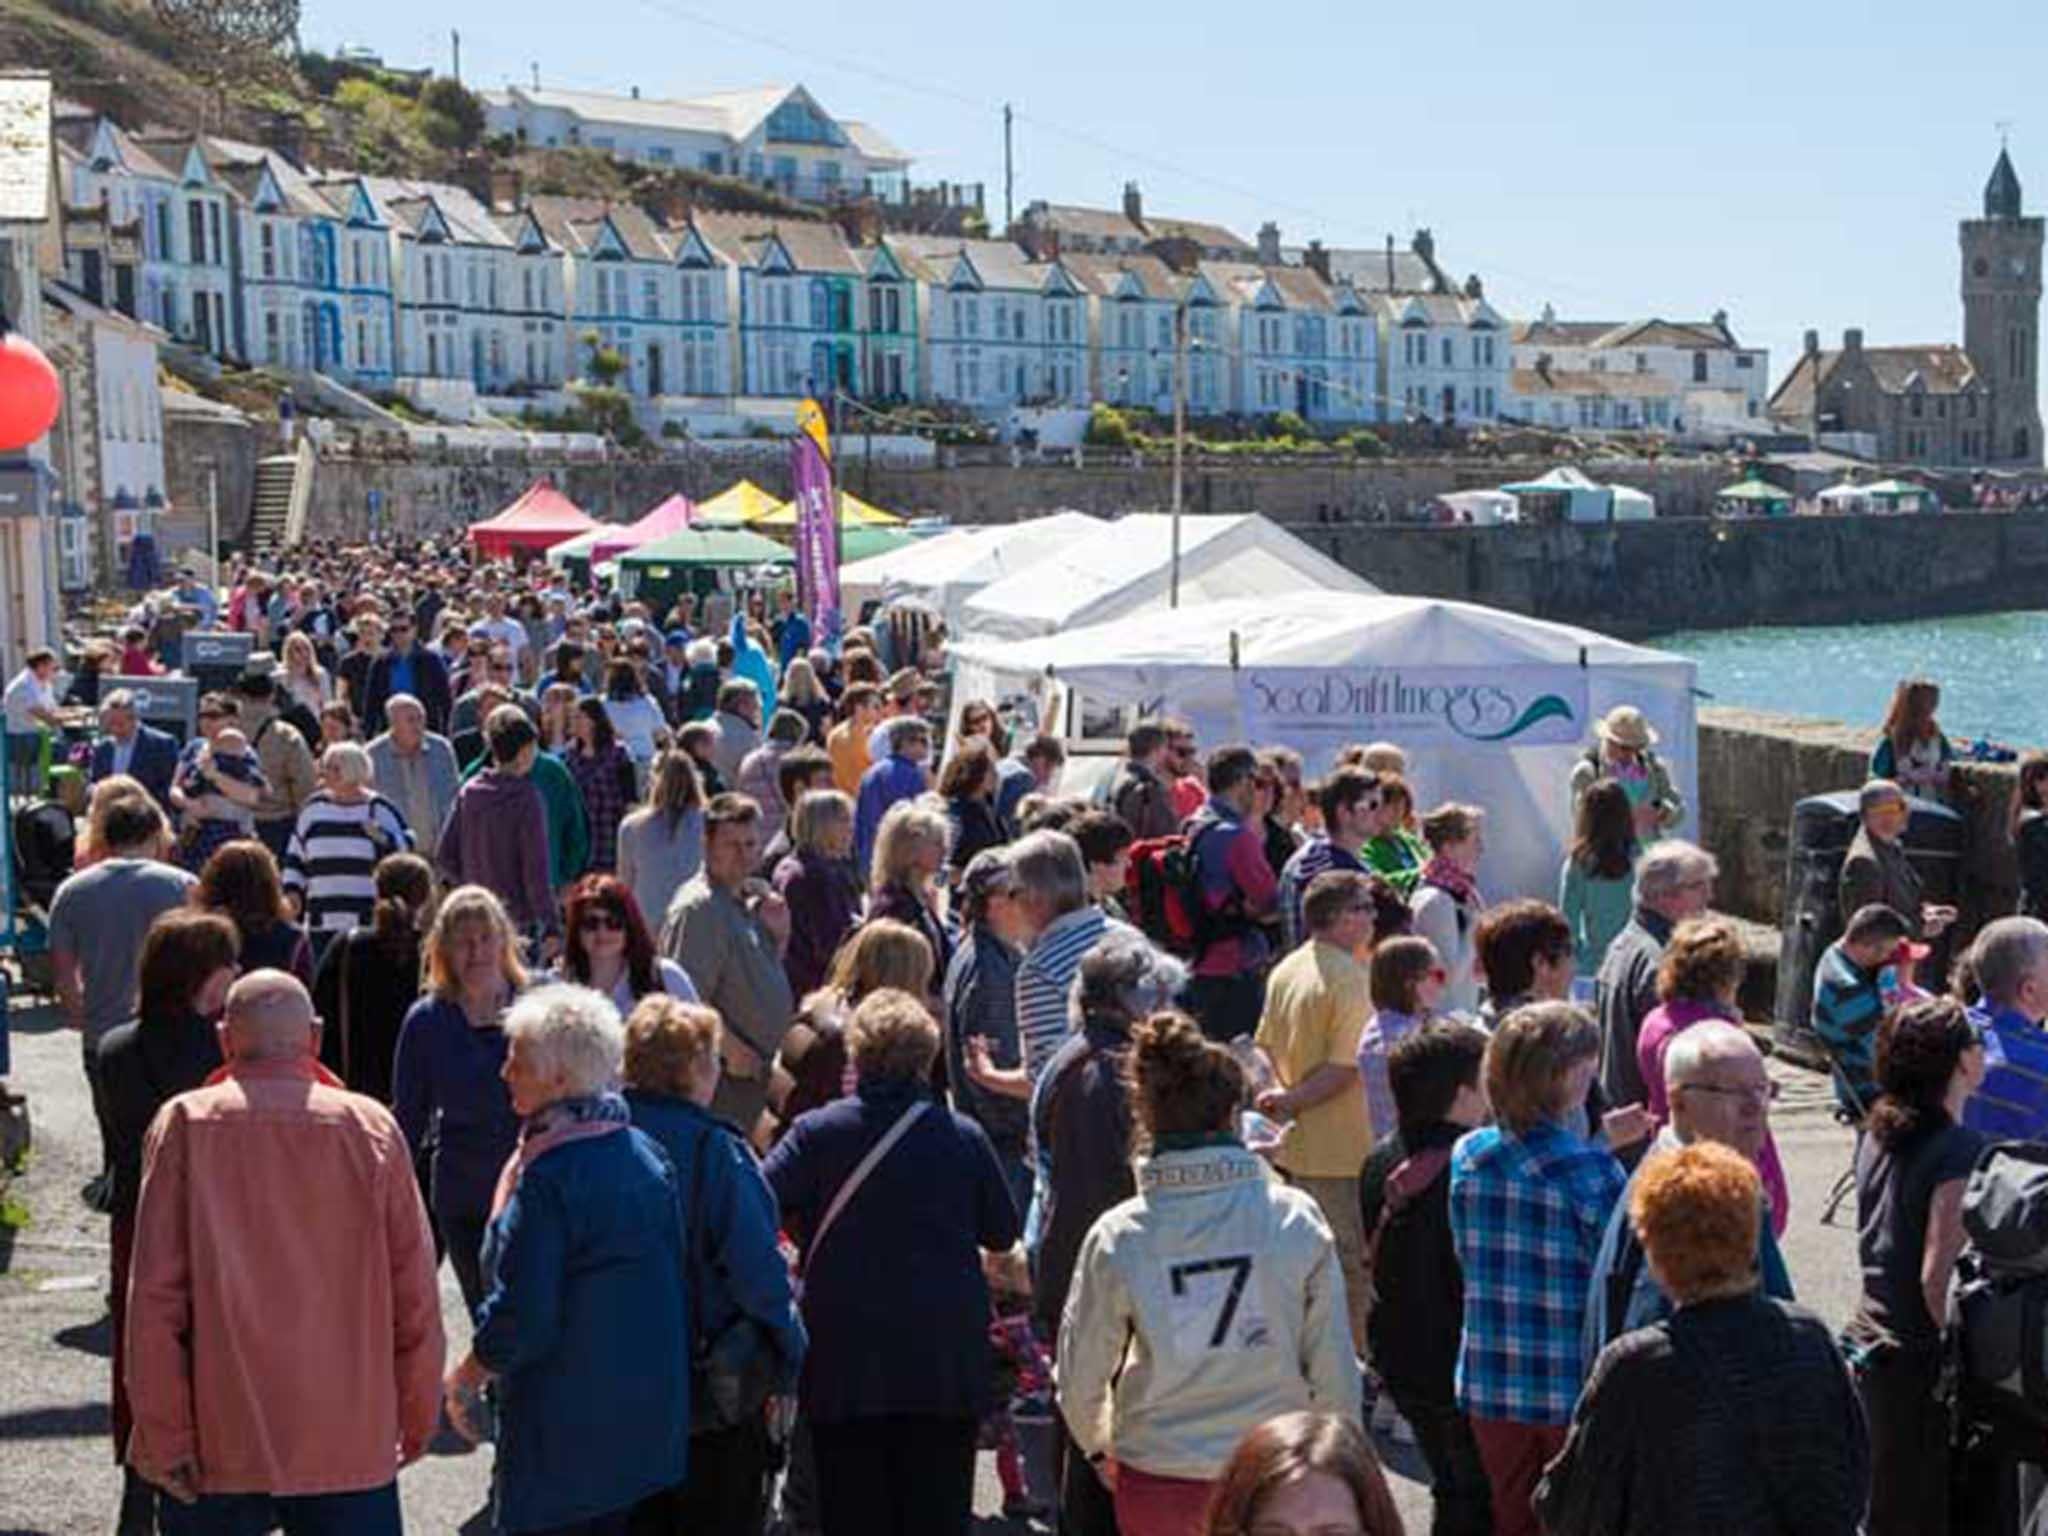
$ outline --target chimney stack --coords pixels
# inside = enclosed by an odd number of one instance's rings
[[[1394,292],[1397,288],[1395,248],[1395,238],[1390,232],[1386,238],[1386,285],[1389,292]]]
[[[1814,329],[1807,329],[1804,334],[1803,352],[1807,356],[1816,356],[1820,350],[1819,332]]]
[[[1260,265],[1275,266],[1282,264],[1280,232],[1278,224],[1268,220],[1260,226],[1257,235],[1257,252]]]
[[[1863,331],[1859,328],[1849,328],[1844,331],[1843,342],[1843,351],[1850,356],[1860,356],[1863,346]]]
[[[1469,274],[1464,287],[1464,294],[1468,299],[1483,299],[1483,287],[1480,277],[1476,274]]]
[[[1124,186],[1122,203],[1124,216],[1132,223],[1143,229],[1143,207],[1139,184],[1135,181],[1127,181]]]
[[[637,84],[630,87],[631,99],[638,101],[641,95],[640,88]]]
[[[1303,253],[1303,264],[1312,270],[1328,285],[1332,280],[1329,252],[1319,239],[1311,239]]]

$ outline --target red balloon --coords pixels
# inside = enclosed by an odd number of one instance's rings
[[[22,333],[12,332],[0,336],[0,454],[24,449],[49,430],[59,416],[62,394],[58,373],[40,348]]]

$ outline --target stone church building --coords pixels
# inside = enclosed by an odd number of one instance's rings
[[[1963,345],[1866,346],[1861,329],[1846,330],[1840,350],[1822,350],[1817,331],[1806,332],[1803,354],[1772,397],[1771,413],[1782,425],[1814,434],[1853,433],[1874,436],[1879,461],[1946,467],[2031,468],[2044,462],[2038,371],[2044,220],[2023,213],[2021,186],[2008,154],[2002,149],[1984,191],[1982,216],[1959,223]]]

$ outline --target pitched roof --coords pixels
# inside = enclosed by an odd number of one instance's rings
[[[1060,261],[1083,287],[1102,298],[1116,298],[1123,292],[1125,278],[1135,279],[1140,292],[1144,298],[1170,301],[1178,298],[1183,280],[1158,258],[1146,253],[1113,254],[1063,253]]]
[[[1052,263],[1032,262],[1021,247],[1009,241],[963,239],[958,236],[903,234],[888,236],[888,243],[901,259],[908,258],[930,282],[943,284],[952,273],[955,257],[965,255],[986,288],[1032,292],[1043,289]]]
[[[42,75],[0,76],[0,222],[42,223],[52,215],[53,169],[50,79]]]
[[[1398,324],[1410,314],[1419,314],[1430,325],[1469,325],[1492,313],[1485,300],[1454,293],[1423,293],[1401,294],[1375,293],[1368,297],[1376,312]]]
[[[103,125],[122,165],[134,175],[175,182],[178,178],[175,170],[165,165],[131,135],[110,119],[97,116],[67,115],[59,119],[56,130],[62,142],[88,158]]]
[[[1424,293],[1449,284],[1437,267],[1410,249],[1395,248],[1390,255],[1386,249],[1331,247],[1327,251],[1332,281],[1347,281],[1362,294],[1391,292]],[[1302,262],[1306,256],[1304,247],[1285,247],[1282,254],[1291,262]]]
[[[1045,203],[1026,211],[1028,216],[1036,226],[1080,239],[1101,242],[1118,242],[1142,246],[1147,238],[1146,232],[1118,210]]]
[[[870,160],[893,163],[905,167],[910,164],[910,157],[881,131],[865,121],[841,119],[838,124],[845,132],[853,148]]]
[[[1961,347],[1950,344],[1864,347],[1860,355],[1882,394],[1901,395],[1918,388],[1928,394],[1957,395],[1979,387],[1981,383],[1970,357]],[[1795,417],[1811,413],[1815,396],[1844,364],[1850,355],[1839,350],[1803,354],[1772,395],[1770,406],[1773,413]]]
[[[340,214],[334,202],[326,196],[312,178],[283,155],[264,146],[208,135],[203,141],[203,150],[211,166],[249,199],[253,199],[261,171],[266,168],[277,185],[287,211],[308,217],[335,218]]]
[[[714,250],[740,264],[757,265],[772,239],[780,242],[798,271],[859,275],[865,270],[837,224],[770,214],[725,212],[699,209],[692,216],[699,233]]]
[[[1185,239],[1205,249],[1220,249],[1253,253],[1256,247],[1223,226],[1196,220],[1190,220],[1147,214],[1144,219],[1145,228],[1154,239]]]
[[[394,216],[404,219],[407,228],[417,229],[423,203],[430,200],[447,222],[451,236],[460,244],[501,247],[511,244],[507,236],[498,227],[488,209],[467,189],[452,184],[370,176],[359,177],[376,201]]]
[[[165,333],[157,327],[94,303],[69,285],[46,277],[42,283],[42,293],[45,303],[86,322],[106,325],[144,340],[159,341],[166,339]]]
[[[1670,398],[1681,392],[1679,386],[1657,375],[1628,372],[1595,372],[1587,370],[1531,369],[1515,368],[1510,374],[1510,393],[1518,397],[1535,398],[1550,396],[1594,396],[1623,399]]]

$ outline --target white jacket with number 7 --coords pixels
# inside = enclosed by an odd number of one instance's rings
[[[1358,1419],[1362,1405],[1361,1379],[1350,1336],[1343,1278],[1330,1229],[1309,1195],[1279,1183],[1258,1156],[1233,1142],[1158,1153],[1137,1165],[1138,1194],[1102,1214],[1084,1240],[1063,1316],[1057,1354],[1058,1398],[1069,1431],[1085,1456],[1103,1455],[1156,1475],[1196,1479],[1217,1477],[1244,1433],[1275,1414],[1311,1407]]]

